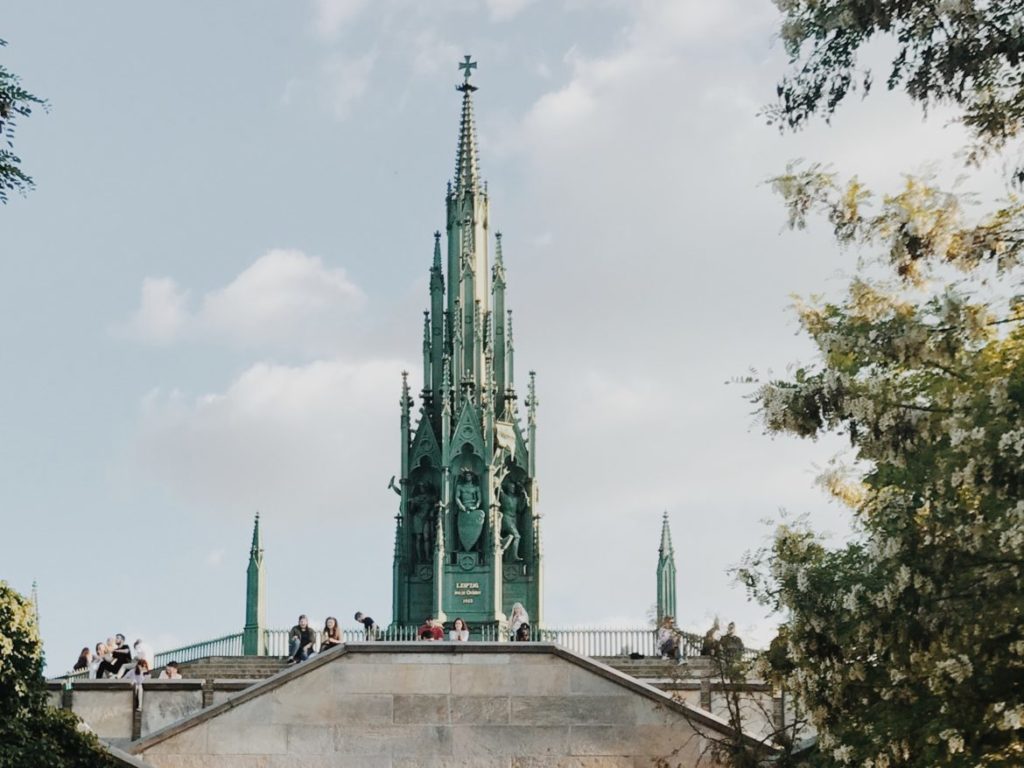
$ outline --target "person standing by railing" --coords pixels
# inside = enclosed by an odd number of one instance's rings
[[[449,632],[449,641],[459,641],[464,642],[469,640],[469,630],[462,618],[456,618],[453,623],[452,628]]]
[[[367,616],[360,611],[357,611],[354,615],[354,620],[362,624],[365,631],[365,640],[370,641],[377,639],[378,628],[372,617]]]

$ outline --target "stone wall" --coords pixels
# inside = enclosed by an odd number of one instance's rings
[[[707,746],[700,730],[726,732],[729,726],[707,712],[674,701],[670,696],[595,662],[545,644],[375,644],[348,645],[293,668],[131,745],[128,749],[156,768],[202,768],[216,766],[247,768],[346,766],[391,768],[420,766],[522,768],[647,765],[664,758],[669,765],[694,766]],[[706,754],[699,765],[714,766]]]

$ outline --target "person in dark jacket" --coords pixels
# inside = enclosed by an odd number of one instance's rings
[[[305,660],[313,654],[316,640],[316,631],[309,625],[307,616],[303,614],[299,616],[297,625],[293,626],[289,633],[289,645],[290,657],[288,663],[297,663]]]

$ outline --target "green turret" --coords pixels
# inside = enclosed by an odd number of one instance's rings
[[[669,526],[668,512],[664,511],[657,571],[657,620],[659,625],[665,616],[676,617],[676,568],[674,558],[674,553]]]
[[[266,655],[265,633],[266,625],[265,574],[263,564],[263,551],[260,530],[260,517],[257,511],[255,518],[247,574],[246,607],[246,621],[243,632],[243,655]]]
[[[507,278],[501,239],[497,234],[494,268],[489,267],[489,203],[486,185],[480,179],[472,96],[477,89],[469,81],[476,64],[468,58],[459,65],[466,75],[457,89],[463,96],[454,177],[446,192],[447,275],[442,272],[441,232],[434,232],[433,262],[430,271],[430,309],[424,320],[422,405],[415,428],[410,412],[412,404],[404,376],[401,412],[401,481],[395,489],[400,497],[394,560],[393,620],[398,625],[418,624],[428,616],[451,619],[461,617],[474,627],[503,626],[513,603],[523,602],[535,627],[541,624],[540,534],[534,457],[537,403],[531,374],[528,439],[520,426],[514,382],[510,311],[506,307]]]

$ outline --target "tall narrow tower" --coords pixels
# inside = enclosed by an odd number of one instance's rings
[[[676,569],[667,510],[663,516],[663,521],[657,569],[657,620],[659,625],[665,616],[676,616]]]
[[[246,604],[246,620],[243,632],[243,655],[265,655],[266,651],[265,637],[266,621],[265,586],[265,575],[263,561],[263,550],[261,541],[259,512],[255,516],[247,575]]]
[[[396,529],[394,561],[393,620],[398,625],[418,624],[428,616],[444,619],[462,618],[473,627],[494,626],[502,630],[513,603],[523,603],[535,627],[542,623],[540,523],[535,465],[537,398],[531,372],[526,437],[521,426],[514,383],[511,314],[506,305],[507,276],[500,232],[494,235],[494,263],[489,262],[490,233],[488,189],[480,179],[471,75],[477,64],[468,57],[459,65],[465,76],[456,89],[463,95],[454,176],[446,195],[445,259],[442,255],[441,232],[435,232],[430,277],[430,308],[425,317],[423,336],[423,386],[415,428],[407,375],[403,373],[401,401],[401,481],[395,489],[401,497]]]

